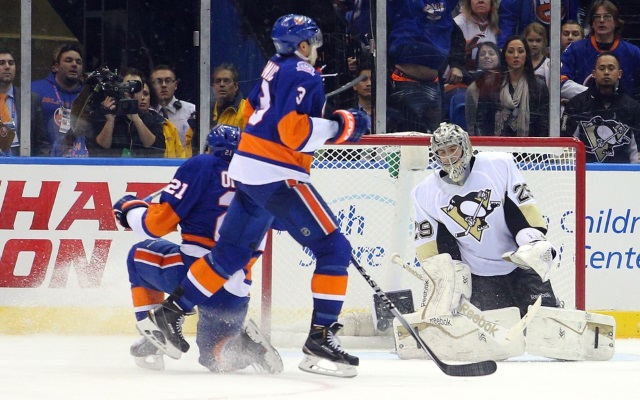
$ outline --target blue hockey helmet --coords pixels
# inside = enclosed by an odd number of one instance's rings
[[[304,15],[292,14],[281,16],[276,22],[272,30],[272,39],[276,48],[276,52],[281,55],[292,55],[297,49],[300,42],[308,41],[310,45],[318,47],[322,46],[322,32],[314,20]]]
[[[226,160],[230,161],[238,145],[240,134],[240,129],[236,126],[222,124],[218,124],[211,130],[206,139],[206,145],[205,152],[211,151],[209,153]]]

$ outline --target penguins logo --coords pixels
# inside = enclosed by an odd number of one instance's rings
[[[491,190],[487,189],[476,192],[472,192],[464,196],[456,195],[451,198],[448,206],[440,208],[461,227],[466,230],[454,234],[458,238],[470,235],[481,242],[482,232],[490,227],[486,220],[487,216],[491,214],[495,208],[502,204],[498,201],[490,201]]]
[[[581,127],[584,132],[588,142],[587,148],[587,152],[595,155],[598,162],[602,162],[605,159],[614,155],[614,148],[620,146],[630,143],[630,138],[625,134],[629,131],[629,127],[614,120],[605,120],[601,117],[597,116],[588,121],[580,121]]]

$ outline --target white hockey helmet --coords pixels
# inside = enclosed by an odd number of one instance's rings
[[[434,132],[431,141],[431,150],[438,165],[447,173],[450,180],[457,183],[464,179],[466,173],[466,169],[472,157],[472,147],[468,133],[459,126],[455,124],[443,122]],[[438,150],[446,148],[453,145],[460,146],[461,152],[460,156],[455,159],[451,156],[441,157],[438,154]]]

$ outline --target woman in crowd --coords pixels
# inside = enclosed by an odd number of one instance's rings
[[[531,52],[525,40],[518,36],[513,36],[506,41],[502,51],[502,63],[505,70],[504,77],[499,95],[500,106],[495,117],[495,135],[500,136],[549,136],[549,93],[546,85],[535,75],[531,57]]]
[[[108,95],[102,103],[102,109],[93,116],[93,132],[97,132],[91,140],[94,150],[91,154],[101,157],[164,157],[165,147],[165,142],[162,125],[163,117],[149,113],[141,112],[137,106],[132,110],[122,111],[118,102]],[[135,81],[143,82],[142,72],[132,68],[125,71],[122,82]],[[125,98],[139,101],[142,95],[142,89],[134,93],[125,93]]]
[[[495,115],[498,108],[499,94],[502,83],[502,72],[500,64],[500,50],[496,44],[492,42],[486,42],[479,45],[475,60],[479,70],[484,73],[469,86],[466,93],[465,106],[465,114],[467,125],[467,129],[470,136],[493,136],[495,131]]]

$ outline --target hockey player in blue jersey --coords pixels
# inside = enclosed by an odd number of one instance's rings
[[[230,278],[246,264],[275,219],[300,244],[310,249],[316,257],[316,265],[311,282],[313,301],[310,332],[303,348],[304,358],[298,367],[304,371],[340,377],[354,377],[359,360],[343,350],[337,337],[342,325],[337,322],[347,289],[347,270],[351,255],[351,245],[338,228],[337,220],[328,206],[310,182],[310,169],[314,151],[328,141],[332,143],[355,142],[369,130],[366,114],[358,111],[337,110],[327,119],[322,117],[325,99],[321,75],[313,68],[322,39],[321,31],[312,19],[301,15],[285,15],[277,20],[271,33],[277,52],[268,62],[261,75],[262,79],[248,97],[248,121],[229,169],[229,176],[236,182],[237,190],[220,231],[220,238],[210,254],[194,263],[179,288],[160,306],[149,311],[149,317],[137,324],[148,338],[162,332],[162,338],[153,342],[169,355],[187,351],[188,345],[180,331],[181,319],[196,305],[217,294]],[[321,361],[333,363],[333,368],[326,368]]]
[[[235,191],[235,185],[228,175],[228,166],[237,145],[240,132],[239,128],[227,125],[217,125],[206,138],[207,153],[189,159],[179,167],[174,176],[161,195],[159,204],[149,204],[131,195],[125,196],[114,205],[114,212],[120,224],[147,239],[134,245],[128,254],[127,263],[136,319],[140,320],[146,318],[148,310],[162,303],[166,293],[172,293],[185,277],[191,264],[210,251],[218,237],[218,231]],[[199,363],[215,372],[230,372],[250,366],[272,373],[282,372],[282,362],[276,350],[272,347],[251,320],[243,327],[248,307],[251,278],[251,266],[262,251],[262,247],[257,247],[251,259],[228,280],[222,289],[199,305],[199,316],[196,341],[200,351]],[[144,336],[130,348],[138,366],[150,369],[160,370],[164,368],[162,353]],[[176,229],[179,224],[182,238],[181,245],[160,238]]]

